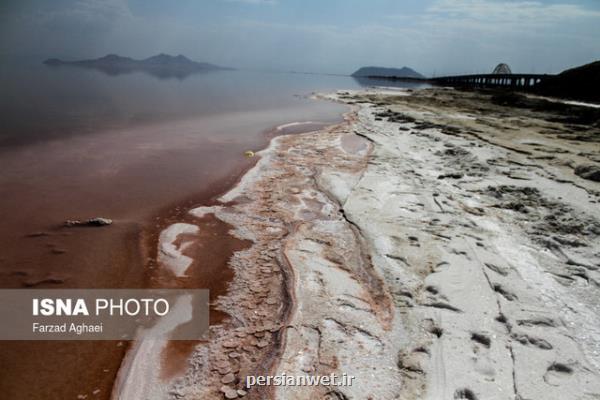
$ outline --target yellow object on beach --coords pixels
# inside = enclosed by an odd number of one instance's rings
[[[250,158],[255,156],[255,155],[254,151],[248,150],[249,151],[245,151],[245,153],[244,153],[246,157]]]

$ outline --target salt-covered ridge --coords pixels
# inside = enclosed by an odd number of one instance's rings
[[[598,143],[585,141],[586,152],[564,137],[569,128],[545,114],[496,106],[484,95],[436,89],[413,93],[386,91],[341,92],[329,98],[354,105],[344,123],[312,133],[277,137],[260,155],[260,160],[216,206],[196,208],[189,213],[199,219],[211,214],[233,226],[233,235],[253,242],[249,249],[235,253],[230,263],[236,274],[226,295],[216,305],[233,318],[212,329],[210,342],[197,348],[185,376],[161,384],[166,391],[146,398],[246,398],[309,399],[316,398],[437,399],[594,398],[599,397],[600,325],[598,305],[600,213],[595,205],[600,198],[598,184],[574,175],[572,166],[600,159]],[[312,387],[244,388],[245,375],[316,374],[345,373],[356,377],[354,385],[346,387]],[[177,254],[178,229],[183,237],[193,228],[181,226],[165,233],[166,268]]]

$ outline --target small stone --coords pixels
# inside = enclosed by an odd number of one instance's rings
[[[111,219],[99,217],[95,217],[97,218],[93,218],[86,220],[88,221],[72,220],[67,220],[64,222],[64,226],[68,227],[83,226],[105,226],[110,225],[114,222]]]
[[[82,224],[82,222],[78,220],[67,220],[64,222],[64,226],[68,227],[77,226]]]
[[[222,387],[221,385],[220,392],[225,393],[230,390],[232,390],[229,386],[223,385]]]
[[[235,378],[234,374],[232,373],[228,373],[221,379],[221,383],[226,384],[228,384],[234,382]]]
[[[269,344],[269,342],[265,340],[261,341],[259,341],[256,346],[260,348],[263,348],[268,346]]]
[[[97,217],[98,218],[93,218],[88,220],[87,223],[87,225],[94,226],[103,226],[110,225],[114,222],[112,220],[107,218]]]
[[[589,164],[585,165],[580,165],[575,168],[574,173],[584,179],[600,182],[600,166]]]
[[[241,397],[245,396],[248,393],[245,390],[239,389],[237,390],[237,394]]]
[[[236,399],[238,396],[237,392],[234,390],[232,389],[224,393],[226,399]]]
[[[233,358],[237,358],[240,357],[240,354],[236,352],[231,352],[230,354],[229,352],[229,357]]]
[[[237,343],[236,343],[232,341],[228,341],[223,343],[223,347],[228,348],[233,348],[237,347]]]

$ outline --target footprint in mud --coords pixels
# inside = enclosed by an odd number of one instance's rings
[[[429,285],[425,287],[425,291],[435,296],[439,294],[439,290],[436,286],[430,285]]]
[[[554,328],[559,326],[559,323],[555,320],[551,318],[547,317],[533,317],[535,318],[517,320],[517,325],[521,326],[530,327],[550,327]]]
[[[443,334],[443,329],[437,325],[435,321],[429,318],[424,320],[423,325],[424,329],[428,332],[434,335],[438,338],[440,338]]]
[[[494,367],[494,362],[488,353],[491,346],[491,339],[487,334],[479,332],[471,332],[471,339],[474,343],[473,348],[474,358],[473,356],[474,366],[474,370],[481,374],[488,380],[493,380],[496,374],[496,371]]]
[[[424,371],[420,364],[428,358],[428,353],[420,352],[415,352],[415,351],[408,353],[404,351],[401,351],[398,353],[397,366],[400,370],[402,374],[409,378],[414,379],[418,375],[424,374]]]
[[[491,339],[486,335],[482,333],[474,332],[471,335],[471,340],[489,349],[491,345]]]
[[[470,260],[471,259],[466,251],[454,249],[452,249],[449,251],[453,254],[463,256],[468,259]]]
[[[503,276],[507,276],[508,274],[508,270],[502,267],[498,266],[494,264],[488,263],[484,263],[485,266],[489,269],[498,274]]]
[[[460,309],[452,305],[442,301],[433,301],[435,302],[422,303],[423,306],[441,309],[450,311],[458,313],[462,313],[464,312]]]
[[[518,298],[516,295],[502,287],[500,284],[494,284],[492,288],[496,292],[503,296],[506,300],[511,301],[518,300]]]
[[[445,268],[443,267],[449,267],[450,263],[446,261],[441,261],[436,264],[434,268],[432,268],[432,273],[436,273],[439,272]]]
[[[391,254],[386,254],[386,258],[387,257],[391,259],[396,260],[401,262],[408,267],[412,266],[410,264],[405,257],[397,255]]]
[[[550,350],[554,348],[549,342],[544,339],[530,336],[526,334],[518,333],[514,333],[510,336],[516,341],[525,346],[533,346],[543,350]]]
[[[420,245],[418,237],[414,236],[410,236],[408,237],[410,246],[419,247],[420,247]]]
[[[572,366],[562,363],[554,362],[548,367],[546,372],[543,377],[544,381],[548,384],[552,386],[559,386],[565,383],[565,381],[571,378],[574,372],[574,370]]]
[[[455,312],[462,313],[463,311],[449,303],[449,301],[447,297],[441,293],[438,287],[433,285],[429,285],[424,288],[426,299],[425,297],[425,301],[421,302],[421,306],[436,308]]]
[[[456,400],[464,399],[465,400],[478,400],[478,398],[472,390],[467,388],[462,388],[464,389],[459,389],[455,391],[453,398]]]
[[[502,313],[500,313],[494,320],[502,324],[506,329],[509,334],[512,330],[512,325],[509,321],[507,317]]]

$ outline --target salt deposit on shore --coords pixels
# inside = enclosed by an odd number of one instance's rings
[[[327,98],[353,105],[344,123],[316,132],[276,137],[267,149],[257,154],[262,158],[234,189],[222,197],[222,206],[191,212],[203,215],[208,211],[234,227],[234,236],[254,242],[249,249],[235,253],[230,262],[235,274],[227,295],[218,299],[216,307],[232,316],[221,325],[213,326],[209,343],[197,347],[186,374],[171,381],[167,398],[334,399],[600,399],[600,208],[600,184],[574,175],[576,165],[600,162],[599,128],[543,110],[500,105],[491,95],[442,89],[430,89],[411,93],[384,91],[340,92]],[[244,388],[246,375],[283,375],[349,374],[356,377],[352,386],[336,387],[321,386]],[[168,234],[167,244],[178,239]]]
[[[182,223],[176,223],[171,225],[160,234],[159,243],[158,260],[163,266],[169,269],[178,277],[184,276],[187,269],[191,264],[193,260],[182,253],[184,246],[179,246],[175,244],[179,236],[183,234],[194,234],[198,232],[198,227],[194,225]]]

